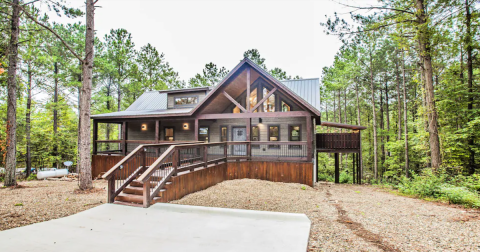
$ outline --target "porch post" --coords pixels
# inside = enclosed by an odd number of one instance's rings
[[[251,158],[251,146],[250,142],[251,140],[250,136],[251,126],[251,118],[246,118],[246,140],[249,142],[246,147],[247,147],[247,156],[250,160]]]
[[[356,174],[355,169],[356,163],[355,165],[356,159],[356,153],[352,153],[352,171],[353,181],[352,181],[354,185],[356,182]]]
[[[199,119],[195,119],[195,128],[194,126],[195,134],[195,141],[198,141],[198,137],[199,123]]]
[[[122,137],[122,153],[125,157],[126,156],[127,150],[127,145],[126,141],[127,135],[127,123],[128,122],[124,121],[121,128],[122,132],[121,131]]]
[[[313,133],[312,124],[312,120],[311,116],[306,116],[306,122],[307,140],[307,161],[311,162],[312,160],[312,147],[313,143],[312,138]]]
[[[159,143],[159,132],[160,122],[159,120],[155,120],[155,143]]]
[[[251,112],[250,103],[250,72],[250,67],[248,67],[247,70],[247,77],[246,84],[247,82],[246,91],[246,108],[247,112]],[[258,91],[257,92],[258,94]]]
[[[97,153],[97,148],[98,132],[98,122],[97,120],[93,120],[93,155],[96,155]]]
[[[334,155],[335,159],[335,183],[339,183],[339,153],[335,153]]]

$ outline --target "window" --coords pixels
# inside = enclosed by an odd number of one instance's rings
[[[251,141],[260,141],[260,134],[259,127],[257,126],[252,126],[251,137]]]
[[[240,108],[237,106],[235,106],[234,110],[233,108],[233,113],[240,113]]]
[[[301,141],[301,129],[300,125],[290,125],[289,128],[289,141]]]
[[[291,108],[288,104],[283,101],[282,102],[282,112],[286,112],[291,111]]]
[[[174,128],[172,127],[165,127],[164,132],[165,130],[164,139],[166,141],[174,141]]]
[[[257,103],[257,90],[256,88],[251,92],[250,97],[250,109],[252,109]],[[258,109],[257,109],[253,112],[258,112]]]
[[[264,112],[275,112],[275,95],[273,94],[264,102],[263,107],[264,105]],[[263,97],[264,97],[268,96],[266,95],[271,91],[266,88],[264,88],[263,93]]]
[[[194,105],[198,103],[198,96],[194,96],[190,97],[175,97],[174,100],[175,107],[186,107]]]
[[[209,127],[201,127],[199,128],[199,132],[198,136],[200,142],[201,141],[208,142],[209,140]]]
[[[221,135],[221,142],[225,142],[228,141],[228,130],[227,126],[222,126],[220,127]]]
[[[280,126],[277,125],[273,126],[273,125],[268,127],[268,137],[269,141],[280,141]],[[269,145],[268,149],[279,149],[280,147],[280,145]]]

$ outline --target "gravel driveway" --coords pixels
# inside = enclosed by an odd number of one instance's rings
[[[238,180],[226,181],[202,191],[189,195],[172,203],[181,204],[284,212],[305,213],[312,222],[309,251],[480,251],[480,212],[399,196],[368,186],[346,185],[339,185],[320,183],[313,188],[297,184],[287,184],[256,180],[244,179]]]

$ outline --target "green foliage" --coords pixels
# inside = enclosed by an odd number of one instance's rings
[[[37,180],[37,175],[35,174],[30,174],[30,176],[25,179],[28,181]]]

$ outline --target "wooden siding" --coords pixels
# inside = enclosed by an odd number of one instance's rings
[[[298,183],[313,186],[313,163],[283,162],[274,162],[246,161],[244,162],[234,162],[224,163],[207,168],[198,170],[181,175],[172,177],[171,184],[165,186],[166,191],[160,193],[163,202],[167,202],[180,199],[188,194],[203,190],[226,180],[244,179],[244,178],[265,180],[274,182],[293,183]]]
[[[110,169],[124,158],[124,156],[117,156],[97,155],[92,155],[92,178],[96,178],[101,174],[108,171]]]

